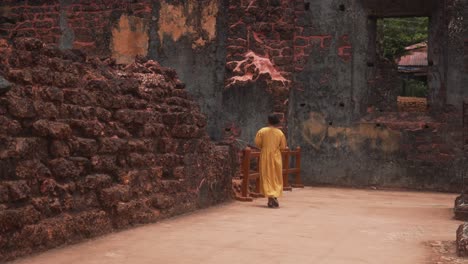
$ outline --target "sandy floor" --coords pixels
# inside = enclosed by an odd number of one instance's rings
[[[358,263],[384,264],[451,263],[466,263],[453,257],[453,242],[456,229],[460,222],[452,219],[452,206],[455,196],[451,194],[376,191],[324,188],[305,188],[286,193],[280,201],[281,209],[269,209],[265,207],[266,199],[258,199],[251,203],[236,202],[158,223],[113,234],[90,241],[19,260],[16,264],[62,263],[72,264],[165,263],[169,264],[184,263],[220,264],[225,263],[266,263],[270,264],[279,263],[349,264]]]

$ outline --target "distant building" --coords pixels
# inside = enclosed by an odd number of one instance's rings
[[[416,79],[426,79],[427,73],[428,62],[427,57],[427,43],[424,42],[405,47],[406,53],[400,57],[395,60],[398,66],[398,70],[400,74],[409,75],[408,77],[410,78],[412,77]]]

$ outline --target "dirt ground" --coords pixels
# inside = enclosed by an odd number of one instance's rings
[[[456,258],[454,242],[456,229],[461,222],[453,219],[452,207],[455,195],[450,194],[360,190],[329,188],[307,188],[294,190],[285,194],[280,200],[281,209],[269,209],[265,207],[266,199],[258,199],[250,203],[234,202],[154,224],[144,226],[113,234],[93,240],[16,261],[15,264],[64,263],[70,264],[141,263],[207,263],[290,263],[339,264],[370,263],[374,264],[461,263],[468,263],[468,261]]]

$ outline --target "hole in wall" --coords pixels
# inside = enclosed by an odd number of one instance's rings
[[[344,107],[346,105],[342,102],[340,102],[339,105],[340,107]]]
[[[381,67],[380,61],[387,61],[392,63],[394,68],[393,73],[389,73],[382,84],[389,87],[385,89],[393,89],[397,94],[397,108],[399,112],[425,112],[427,103],[426,99],[429,91],[427,68],[432,63],[427,60],[427,56],[429,37],[429,17],[407,16],[409,17],[376,17],[376,23],[375,54],[377,55],[376,62],[376,67]]]
[[[435,63],[431,60],[429,60],[428,63],[429,66],[433,66],[434,64]]]
[[[425,124],[427,125],[424,125],[425,130],[426,129],[429,129],[430,128],[429,125]]]
[[[340,4],[339,6],[339,10],[341,11],[345,11],[345,5],[344,4]]]
[[[381,127],[381,124],[380,123],[376,123],[375,127],[376,126],[377,127]]]
[[[170,170],[164,170],[162,176],[163,179],[172,179],[173,177],[172,173],[170,172],[168,171]]]
[[[310,9],[310,3],[304,3],[304,9],[307,11],[311,10]]]
[[[231,128],[225,128],[226,133],[227,132],[230,132],[231,130]]]
[[[305,103],[301,103],[300,106],[300,107],[304,107],[306,104]]]
[[[331,120],[328,124],[330,125],[328,126],[332,126],[333,124],[333,122]]]
[[[374,67],[374,63],[372,62],[367,62],[367,66],[370,67]]]

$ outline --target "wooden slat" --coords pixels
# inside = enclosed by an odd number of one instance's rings
[[[260,152],[251,152],[250,158],[251,156],[251,158],[258,157],[260,156]]]
[[[243,182],[242,183],[242,196],[245,200],[246,199],[250,196],[248,195],[249,191],[248,189],[249,187],[249,181],[250,161],[250,157],[251,149],[249,148],[244,149],[244,155],[242,163]]]
[[[300,171],[301,165],[301,148],[299,147],[296,148],[297,151],[296,160],[295,159],[296,163],[295,166],[297,170],[295,181],[293,185],[294,186],[299,187],[303,187],[303,185],[301,179]]]
[[[254,179],[259,178],[260,174],[261,173],[256,172],[258,173],[253,173],[249,175],[249,180],[253,180]]]
[[[283,174],[294,174],[300,172],[300,169],[298,168],[292,168],[290,169],[283,169]]]
[[[293,190],[288,187],[290,187],[289,182],[289,175],[287,172],[289,171],[290,157],[290,152],[288,147],[285,152],[284,150],[284,156],[283,169],[284,167],[283,174],[283,190]]]

